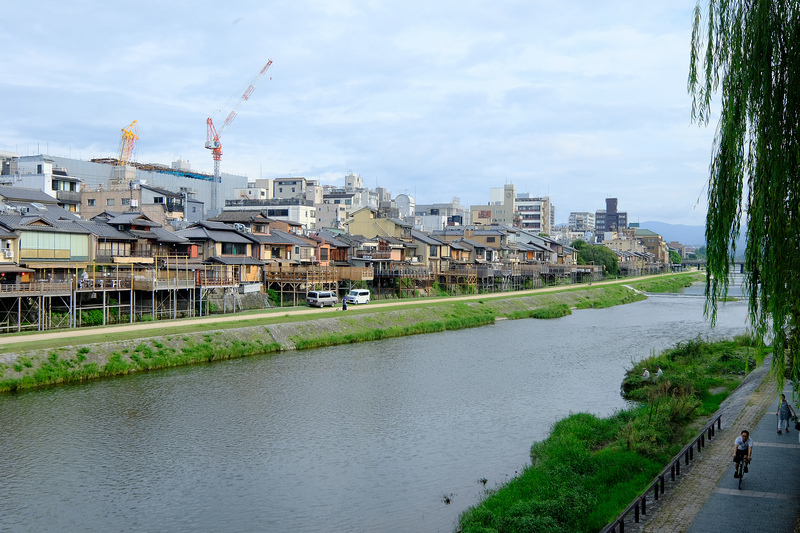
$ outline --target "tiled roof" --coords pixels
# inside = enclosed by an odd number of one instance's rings
[[[123,213],[109,220],[108,219],[108,224],[115,225],[127,225],[129,224],[139,226],[160,226],[162,225],[151,220],[141,213],[135,212],[130,212],[126,213]]]
[[[96,236],[108,239],[121,240],[136,240],[128,233],[120,231],[106,223],[87,221],[83,220],[81,221],[76,221],[73,223],[86,229]]]
[[[36,202],[48,204],[57,204],[57,199],[45,193],[39,189],[34,189],[12,186],[0,186],[0,196],[6,200],[15,200],[27,202]]]
[[[220,223],[201,222],[186,229],[175,232],[175,234],[190,240],[204,240],[208,239],[215,242],[236,243],[248,244],[247,243],[257,242],[257,240],[251,236],[247,236],[235,230],[230,226]]]
[[[208,259],[209,262],[215,262],[227,265],[263,265],[263,262],[257,260],[249,256],[236,257],[218,256],[213,256]]]

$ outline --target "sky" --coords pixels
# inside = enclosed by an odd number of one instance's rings
[[[693,0],[609,1],[469,0],[340,1],[308,0],[127,2],[4,0],[0,42],[0,150],[77,158],[116,157],[122,129],[136,119],[140,137],[133,156],[137,162],[167,164],[181,157],[196,171],[213,173],[213,163],[206,141],[206,118],[211,116],[218,129],[251,80],[271,58],[273,64],[222,136],[221,172],[268,178],[300,176],[339,186],[350,171],[363,177],[365,185],[413,196],[418,204],[448,202],[457,196],[463,205],[487,204],[490,188],[513,182],[517,192],[550,197],[556,211],[556,222],[566,222],[569,212],[603,210],[605,197],[616,197],[631,222],[654,220],[675,224],[702,225],[706,214],[708,169],[715,125],[699,126],[691,122],[691,99],[687,91]]]

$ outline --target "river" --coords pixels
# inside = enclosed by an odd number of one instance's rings
[[[618,385],[632,362],[692,337],[721,338],[745,332],[746,302],[725,304],[713,331],[705,323],[701,292],[694,288],[684,295],[655,295],[642,302],[600,310],[577,311],[564,319],[502,321],[487,327],[227,361],[0,396],[0,531],[341,532],[452,532],[461,511],[478,502],[484,488],[503,483],[528,463],[530,444],[547,436],[551,424],[571,412],[585,411],[604,416],[624,406]]]

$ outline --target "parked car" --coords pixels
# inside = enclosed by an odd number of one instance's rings
[[[370,299],[370,291],[365,289],[352,289],[343,299],[349,304],[365,304],[369,303]]]
[[[336,306],[338,299],[336,293],[332,291],[309,291],[307,294],[306,301],[309,306],[316,306],[321,308],[325,306]]]

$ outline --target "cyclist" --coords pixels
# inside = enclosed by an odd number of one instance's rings
[[[749,439],[749,431],[743,430],[740,436],[736,438],[734,447],[733,458],[735,465],[734,477],[738,479],[738,468],[740,461],[744,460],[744,473],[748,472],[748,465],[752,457],[752,453],[753,441]]]

